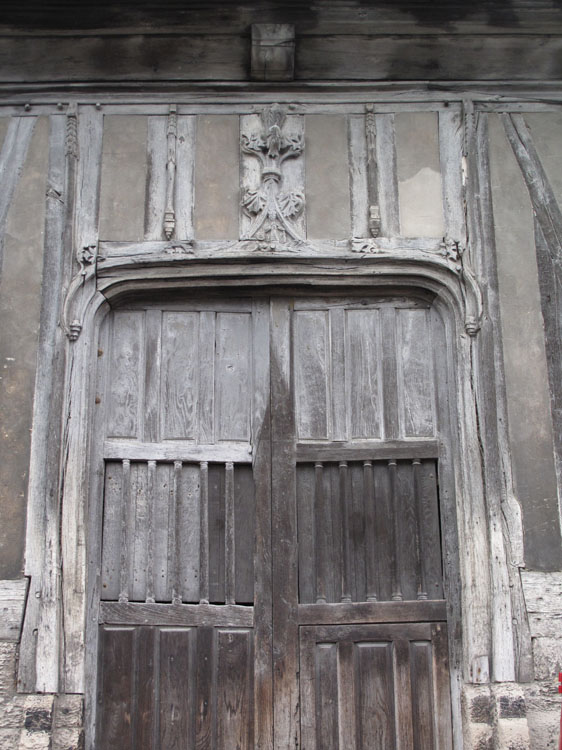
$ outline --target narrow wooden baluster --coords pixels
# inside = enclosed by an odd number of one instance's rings
[[[392,550],[392,601],[403,601],[403,596],[401,590],[399,577],[400,565],[399,566],[400,550],[398,549],[399,531],[399,516],[397,504],[398,500],[396,483],[397,481],[397,462],[391,459],[388,464],[389,470],[391,501],[391,509],[393,521],[392,526],[393,531]]]
[[[209,603],[209,540],[208,517],[208,462],[201,462],[200,467],[200,568],[199,574],[200,588],[200,603]]]
[[[146,558],[147,562],[146,577],[146,603],[155,603],[154,584],[154,535],[155,513],[155,483],[156,461],[148,461],[147,484],[148,527],[147,532],[147,541]]]
[[[416,556],[418,592],[417,597],[418,600],[427,600],[428,598],[426,583],[425,567],[423,561],[423,557],[425,546],[422,509],[423,509],[423,492],[421,486],[420,469],[421,461],[417,459],[413,461],[413,475],[414,499],[416,518]]]
[[[227,462],[225,466],[225,588],[226,604],[235,604],[235,523],[234,500],[234,467],[232,462]]]
[[[180,533],[181,527],[181,505],[180,501],[181,485],[182,465],[182,461],[174,461],[174,467],[173,486],[174,526],[173,531],[174,543],[173,566],[172,601],[173,604],[182,604],[181,581],[181,537]]]
[[[351,589],[351,556],[349,532],[349,500],[347,491],[348,485],[348,466],[346,461],[339,462],[339,488],[342,529],[342,591],[341,602],[352,602]]]
[[[120,585],[119,602],[128,602],[129,598],[129,523],[130,501],[130,460],[126,459],[122,463],[122,483],[121,514],[121,539],[120,562]]]
[[[375,544],[376,540],[375,529],[375,505],[372,461],[363,461],[364,475],[363,480],[366,535],[365,549],[366,565],[366,597],[367,601],[377,601],[378,595],[376,559],[376,548]]]
[[[323,479],[323,464],[320,462],[315,462],[315,537],[316,543],[315,547],[316,551],[316,603],[326,603],[327,599],[326,590],[326,555],[327,557],[325,526],[326,528],[325,505]]]

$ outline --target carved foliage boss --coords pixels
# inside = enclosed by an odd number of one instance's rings
[[[259,132],[241,136],[241,147],[243,152],[259,159],[261,166],[261,183],[257,189],[246,188],[241,199],[242,210],[252,220],[244,239],[256,239],[260,244],[260,249],[275,249],[279,244],[304,242],[304,238],[300,235],[295,219],[303,212],[305,201],[303,192],[296,190],[282,191],[282,163],[288,159],[300,156],[304,149],[304,140],[301,134],[283,132],[286,119],[285,112],[277,104],[263,110],[260,115],[261,127]]]

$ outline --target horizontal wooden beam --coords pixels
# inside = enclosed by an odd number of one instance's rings
[[[175,461],[199,463],[204,462],[224,463],[228,462],[239,463],[250,463],[252,459],[252,449],[248,443],[223,442],[218,444],[203,445],[181,441],[172,441],[161,443],[143,443],[135,441],[115,440],[105,440],[104,447],[104,459],[110,460],[155,461],[161,461],[168,462]]]
[[[185,604],[131,603],[102,602],[100,606],[99,621],[104,624],[125,625],[170,626],[204,626],[217,627],[221,626],[244,627],[253,627],[254,619],[253,607],[237,605]]]
[[[429,622],[447,621],[446,602],[442,600],[429,600],[421,601],[343,603],[330,603],[298,605],[298,617],[299,625],[328,625],[370,623]]]
[[[410,439],[412,440],[388,441],[362,441],[335,443],[336,442],[301,443],[297,444],[296,457],[298,462],[335,461],[411,459],[437,458],[439,454],[439,441],[431,439],[426,440]]]

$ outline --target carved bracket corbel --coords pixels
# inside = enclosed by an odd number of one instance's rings
[[[262,110],[260,114],[261,126],[260,131],[241,135],[241,148],[243,153],[258,159],[261,167],[259,186],[255,189],[246,187],[242,195],[241,204],[243,213],[252,220],[242,240],[258,240],[260,250],[274,250],[279,246],[301,244],[305,239],[300,233],[296,220],[303,212],[305,205],[304,193],[302,189],[283,190],[283,164],[287,159],[300,157],[304,149],[304,139],[301,133],[285,133],[286,112],[278,105],[273,105]]]
[[[95,292],[96,267],[97,249],[96,245],[91,245],[76,250],[76,258],[81,270],[75,275],[69,286],[64,300],[61,321],[61,325],[68,339],[73,342],[79,338],[82,328],[83,313],[90,296],[87,291]]]

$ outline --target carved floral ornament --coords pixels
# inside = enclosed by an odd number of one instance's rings
[[[304,140],[302,134],[288,133],[284,131],[286,114],[278,104],[262,110],[260,116],[262,127],[260,133],[241,134],[241,148],[243,152],[258,159],[261,165],[261,183],[257,189],[246,188],[241,199],[242,211],[253,220],[243,240],[258,239],[259,249],[274,249],[291,241],[298,244],[304,242],[295,223],[295,218],[302,213],[305,203],[304,192],[297,190],[282,191],[282,165],[287,159],[298,157],[304,152]]]

